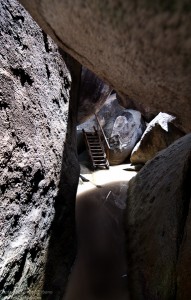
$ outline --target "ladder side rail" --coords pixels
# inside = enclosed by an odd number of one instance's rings
[[[106,136],[102,127],[98,118],[97,114],[95,112],[95,116],[98,124],[100,128],[105,142],[106,146],[108,149],[109,151],[110,147],[110,146]]]

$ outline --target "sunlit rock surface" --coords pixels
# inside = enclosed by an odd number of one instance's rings
[[[140,140],[136,145],[133,150],[130,158],[131,162],[135,164],[144,163],[153,158],[159,151],[164,149],[174,142],[176,140],[184,135],[182,131],[176,127],[176,117],[173,116],[166,113],[159,113],[148,125]]]
[[[100,110],[97,114],[98,119],[103,129],[111,149],[109,156],[110,164],[115,165],[122,163],[130,154],[133,148],[137,142],[141,137],[144,131],[145,127],[145,122],[144,122],[140,112],[135,110],[130,110],[126,109],[119,105],[118,101],[115,97],[111,96],[106,101]],[[83,148],[82,142],[82,138],[81,130],[84,129],[87,131],[94,131],[94,127],[100,130],[97,120],[94,116],[86,122],[78,126],[79,150]]]

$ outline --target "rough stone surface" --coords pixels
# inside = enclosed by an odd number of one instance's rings
[[[1,201],[0,218],[0,299],[29,299],[31,294],[32,299],[38,299],[40,291],[39,287],[41,283],[40,279],[42,275],[46,250],[50,233],[50,225],[54,215],[54,201],[57,193],[63,147],[63,143],[65,139],[68,114],[68,106],[71,76],[55,44],[36,24],[25,10],[14,0],[1,0],[0,5],[0,42],[1,46],[0,55],[0,197]]]
[[[177,266],[177,300],[186,300],[190,298],[191,296],[191,284],[190,286],[191,278],[191,268],[189,267],[191,263],[191,205],[190,205],[188,214],[184,230],[183,241],[180,250]],[[190,174],[190,178],[188,178],[188,181],[191,177],[191,172]]]
[[[109,95],[105,102],[97,113],[98,118],[100,123],[102,127],[106,124],[109,118],[115,117],[119,115],[124,109],[125,108],[121,107],[116,99],[116,94]],[[91,116],[89,119],[81,124],[78,125],[77,130],[80,130],[85,129],[90,131],[93,130],[93,127],[99,128],[97,120],[95,116]]]
[[[103,126],[104,131],[109,143],[111,149],[109,153],[109,161],[111,165],[119,164],[123,162],[130,154],[133,148],[137,142],[140,138],[145,128],[145,125],[140,112],[132,110],[125,109],[119,105],[116,99],[111,101],[108,99],[103,107],[99,112],[98,116]]]
[[[129,148],[130,153],[132,149],[133,146],[136,142],[141,136],[144,127],[141,122],[141,115],[138,111],[130,110],[123,110],[123,111],[120,115],[115,118],[110,118],[104,127],[104,132],[105,130],[106,135],[109,139],[110,145],[113,150],[121,150]],[[114,144],[112,142],[112,137],[114,140],[115,136],[119,142],[118,146]]]
[[[137,164],[141,163],[143,164],[154,157],[159,151],[164,149],[174,142],[176,140],[185,134],[172,123],[176,121],[176,118],[168,114],[164,113],[159,113],[148,125],[140,140],[136,145],[133,150],[130,159],[132,163]]]
[[[65,53],[61,53],[67,66],[70,71],[72,79],[70,95],[70,99],[68,119],[67,131],[62,158],[62,165],[60,175],[59,191],[55,200],[55,214],[51,229],[51,234],[49,242],[46,264],[45,277],[43,290],[47,292],[41,295],[43,300],[50,300],[61,299],[65,293],[68,280],[70,274],[76,257],[76,250],[77,241],[76,237],[75,214],[76,193],[79,180],[79,174],[80,170],[78,160],[76,141],[77,109],[78,99],[80,86],[81,66],[78,62]]]
[[[188,133],[191,129],[190,117],[191,113],[191,103],[190,99],[191,91],[190,79],[191,75],[191,62],[190,58],[191,48],[191,36],[190,32],[191,20],[191,5],[188,0],[162,1],[139,0],[135,1],[129,0],[125,1],[117,0],[82,0],[78,1],[42,0],[20,0],[38,22],[55,40],[62,47],[84,65],[114,87],[127,101],[136,103],[136,109],[141,110],[141,105],[146,111],[157,113],[161,111],[174,114],[179,117],[182,126]]]
[[[133,110],[124,110],[120,115],[113,119],[113,118],[109,119],[107,124],[103,127],[106,134],[110,146],[110,150],[109,159],[110,164],[114,165],[122,163],[130,154],[133,148],[136,143],[140,138],[143,132],[145,127],[144,127],[140,112]]]
[[[191,172],[191,134],[188,134],[175,142],[166,149],[159,152],[157,156],[145,165],[137,175],[129,183],[126,217],[127,251],[127,255],[129,268],[129,286],[131,294],[131,299],[159,300],[174,299],[191,299],[190,286],[191,275],[190,270],[190,244],[189,240],[190,234],[190,210],[189,210],[191,190],[190,184]]]
[[[112,89],[109,85],[106,84],[93,73],[89,70],[83,67],[82,69],[81,84],[79,101],[78,108],[78,116],[77,118],[78,124],[85,122],[88,119],[93,115],[99,111],[109,95],[111,93]]]
[[[137,141],[140,139],[143,132],[145,128],[145,124],[139,111],[125,109],[119,105],[115,97],[114,98],[112,94],[106,101],[100,110],[97,114],[99,120],[102,127],[107,138],[111,148],[110,158],[110,164],[119,164],[123,162],[130,154]],[[82,141],[81,130],[84,129],[88,131],[93,131],[94,125],[99,131],[100,128],[95,117],[92,117],[86,122],[78,126],[78,145],[79,151],[83,148]],[[117,159],[113,157],[117,155],[118,152]],[[115,151],[115,155],[111,154]]]

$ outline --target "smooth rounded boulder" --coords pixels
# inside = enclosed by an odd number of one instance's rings
[[[190,58],[191,48],[190,28],[191,24],[191,5],[188,0],[164,1],[158,1],[140,0],[136,1],[128,0],[124,1],[114,0],[107,1],[99,0],[73,1],[47,0],[19,0],[38,23],[58,44],[62,48],[103,80],[107,82],[119,93],[125,105],[140,111],[147,115],[157,114],[161,111],[165,111],[177,116],[182,127],[187,132],[191,131],[190,117],[191,113],[191,103],[190,99],[191,91],[190,79],[191,69],[191,62]]]
[[[155,300],[178,299],[185,300],[191,298],[191,288],[190,283],[191,279],[190,264],[191,258],[190,243],[189,239],[191,232],[190,198],[191,194],[190,180],[191,176],[191,133],[176,141],[166,149],[161,151],[150,161],[143,167],[136,177],[129,182],[129,186],[127,202],[126,219],[125,221],[127,245],[126,243],[128,265],[129,283],[130,291],[132,299],[141,300]]]
[[[184,134],[180,129],[175,126],[176,118],[170,114],[164,113],[159,113],[148,125],[139,142],[135,146],[131,154],[130,161],[134,164],[145,164],[149,160],[153,158],[158,152],[166,148],[176,140],[184,135]]]

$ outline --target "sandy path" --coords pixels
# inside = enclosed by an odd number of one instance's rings
[[[78,255],[69,282],[67,293],[64,300],[96,300],[100,299],[105,300],[128,300],[126,269],[125,243],[125,239],[123,227],[123,220],[124,210],[126,205],[128,182],[132,177],[136,175],[136,172],[129,172],[122,170],[128,165],[121,165],[119,166],[111,167],[110,170],[101,170],[97,171],[92,174],[84,174],[82,175],[95,184],[103,187],[97,188],[91,183],[87,182],[79,184],[77,201],[76,206],[76,220],[78,239]]]

